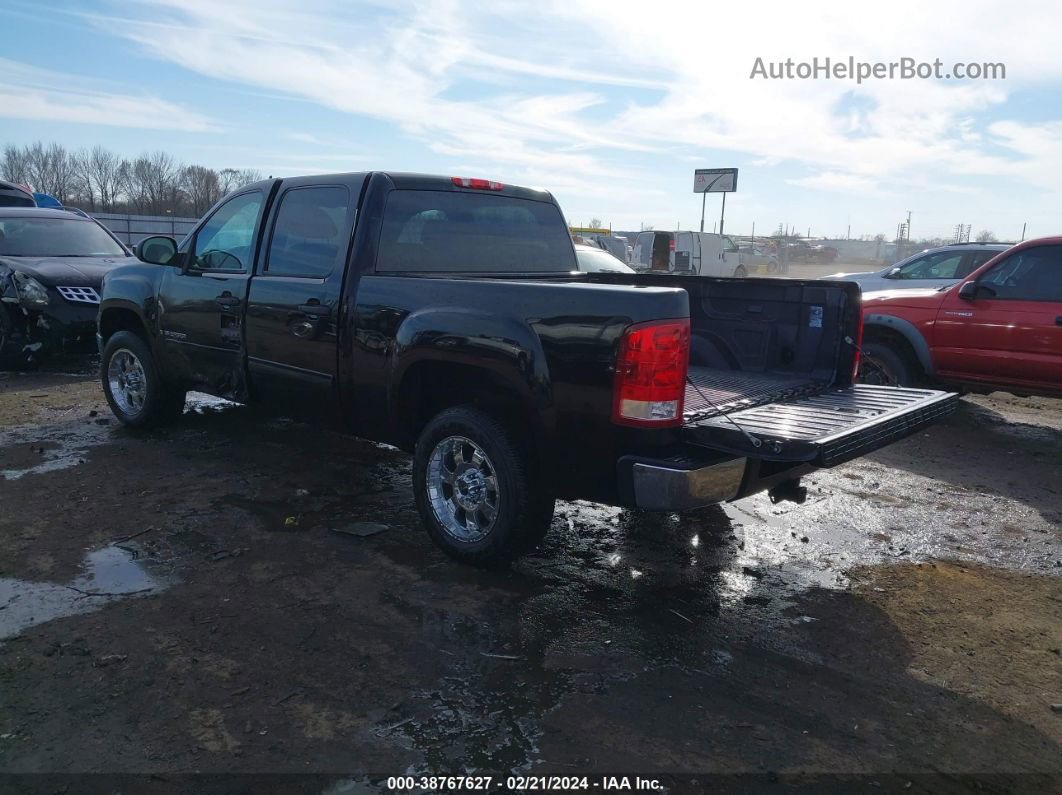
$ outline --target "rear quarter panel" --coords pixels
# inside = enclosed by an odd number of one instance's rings
[[[611,424],[613,365],[620,335],[629,324],[658,319],[689,316],[688,295],[680,288],[597,284],[575,281],[364,275],[358,287],[348,372],[343,375],[344,400],[359,435],[408,447],[410,434],[397,413],[403,381],[417,365],[428,362],[483,369],[516,401],[531,427],[525,429],[540,449],[557,451],[567,473],[578,472],[585,461],[596,473],[581,472],[592,480],[604,464],[611,476],[627,430]]]

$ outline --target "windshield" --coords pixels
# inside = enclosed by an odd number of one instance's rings
[[[94,222],[75,218],[0,217],[0,255],[30,257],[83,257],[126,256],[126,252],[108,233]]]
[[[577,247],[576,252],[578,270],[586,272],[595,272],[606,271],[626,273],[634,273],[636,272],[611,254],[603,250]]]

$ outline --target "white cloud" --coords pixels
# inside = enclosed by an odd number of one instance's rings
[[[787,183],[803,187],[835,191],[844,193],[869,192],[877,192],[876,182],[870,178],[851,174],[832,172],[824,172],[814,176],[787,180]]]
[[[218,129],[204,117],[192,111],[151,95],[140,96],[106,90],[99,84],[68,74],[55,72],[0,58],[0,117],[59,122],[71,122],[146,129],[167,129],[202,132]]]
[[[1057,126],[1006,121],[1008,96],[1016,90],[1059,86],[1062,64],[1051,36],[1028,36],[1029,18],[1048,31],[1062,21],[1062,8],[1042,1],[1016,14],[1011,3],[903,0],[875,5],[817,1],[799,6],[659,1],[650,13],[634,13],[611,0],[542,0],[535,4],[503,0],[488,5],[457,0],[352,5],[338,0],[234,0],[149,0],[135,6],[115,5],[126,18],[99,20],[101,28],[137,42],[147,53],[220,80],[301,98],[333,109],[389,122],[437,153],[510,179],[569,188],[576,196],[611,204],[618,192],[645,198],[660,187],[660,175],[637,163],[636,153],[662,153],[679,164],[708,151],[738,152],[758,165],[799,167],[817,175],[790,181],[798,187],[857,196],[885,196],[931,189],[958,195],[971,192],[968,180],[1005,174],[1035,189],[1049,189],[1046,173],[1057,173],[1060,132]],[[865,61],[894,61],[907,55],[921,60],[1006,62],[1006,81],[928,81],[750,80],[753,61],[849,57]]]

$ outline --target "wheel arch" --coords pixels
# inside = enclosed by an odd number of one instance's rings
[[[915,326],[909,321],[892,315],[878,314],[867,314],[864,319],[864,342],[883,340],[897,344],[917,363],[925,375],[930,377],[934,375],[934,369],[931,352],[928,343]]]
[[[405,368],[393,392],[393,425],[400,437],[400,446],[411,449],[423,429],[432,418],[446,409],[461,406],[475,407],[509,426],[517,436],[532,449],[538,449],[543,442],[545,427],[527,389],[495,369],[445,358],[421,358]]]
[[[129,331],[137,335],[152,347],[152,341],[147,329],[147,325],[140,313],[132,306],[122,302],[108,304],[101,308],[98,323],[101,344],[105,344],[109,338],[119,331]]]

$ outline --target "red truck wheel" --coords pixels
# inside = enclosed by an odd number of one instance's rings
[[[915,369],[904,354],[886,343],[878,342],[866,342],[862,345],[859,370],[857,380],[862,383],[887,386],[914,386],[916,382]]]

